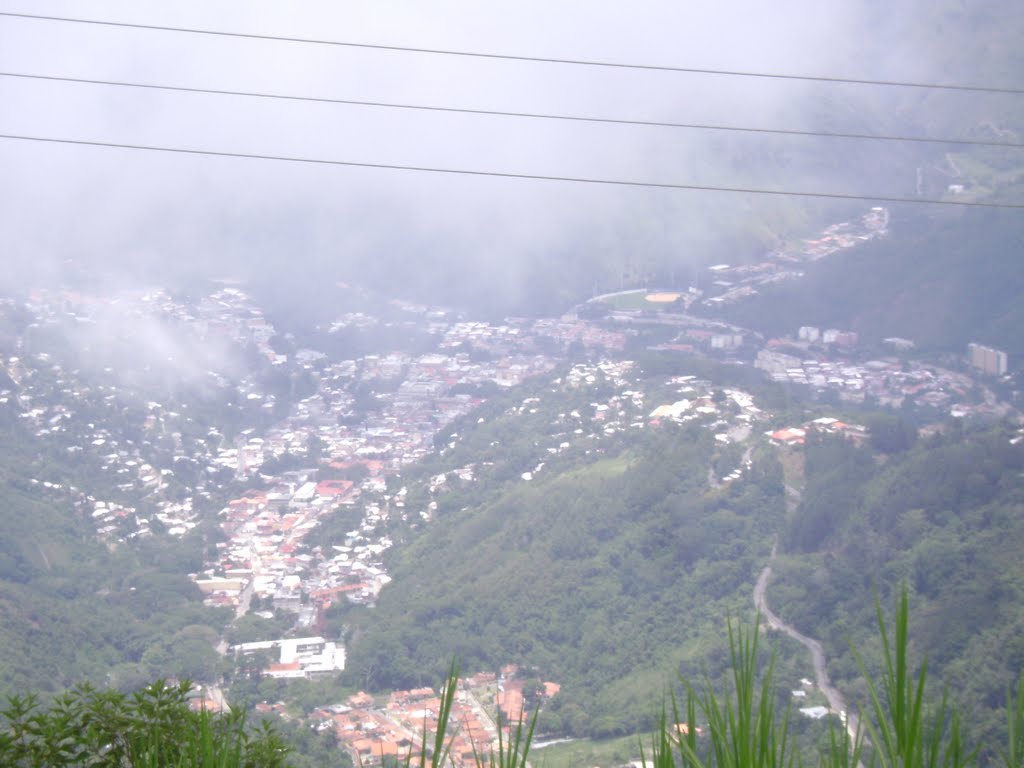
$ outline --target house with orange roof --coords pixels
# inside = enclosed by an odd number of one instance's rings
[[[551,698],[560,692],[561,686],[560,684],[552,682],[543,682],[544,691],[543,695],[547,698]]]
[[[344,496],[350,492],[354,484],[351,480],[324,480],[318,483],[316,487],[316,492],[317,496],[330,498]]]
[[[771,440],[779,444],[792,445],[803,445],[805,441],[806,431],[800,428],[793,427],[777,430],[770,435]]]
[[[507,684],[505,690],[499,691],[496,698],[497,707],[505,724],[516,723],[522,718],[524,710],[524,697],[522,691],[521,682],[518,688],[510,688]]]
[[[286,663],[272,663],[267,669],[267,674],[271,677],[276,679],[299,678],[305,677],[305,673],[298,661]]]
[[[363,691],[359,691],[347,699],[347,704],[355,708],[373,707],[375,700],[373,696]]]
[[[685,736],[690,734],[690,727],[687,722],[675,723],[675,733],[671,736]],[[703,734],[703,730],[699,726],[695,728],[695,732],[698,736]]]
[[[416,747],[416,743],[400,730],[384,727],[378,734],[376,729],[371,729],[375,735],[371,736],[365,735],[365,731],[347,731],[339,733],[339,737],[348,749],[355,762],[363,766],[378,765],[387,757],[400,759]]]
[[[188,699],[188,705],[191,710],[196,712],[203,711],[210,713],[215,713],[220,712],[222,708],[220,702],[211,698],[205,697],[199,697]]]

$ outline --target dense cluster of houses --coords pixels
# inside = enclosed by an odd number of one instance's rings
[[[713,388],[710,381],[691,375],[674,376],[670,381],[681,399],[660,405],[651,412],[648,418],[653,425],[667,419],[680,423],[703,419],[707,427],[713,431],[718,442],[725,443],[734,442],[736,434],[746,434],[751,424],[770,416],[754,404],[754,397],[746,392],[732,388]]]
[[[487,383],[510,387],[526,378],[551,369],[557,361],[548,354],[541,354],[532,321],[501,325],[461,321],[446,325],[436,318],[427,318],[439,334],[438,351],[415,355],[400,352],[366,356],[355,361],[324,361],[318,368],[318,391],[296,404],[288,416],[260,435],[245,434],[234,446],[223,448],[214,461],[244,479],[258,476],[267,489],[247,492],[220,512],[227,541],[218,544],[219,556],[197,580],[211,604],[232,606],[244,613],[251,595],[274,608],[297,611],[299,627],[313,627],[320,613],[340,599],[371,605],[389,579],[380,556],[392,544],[385,531],[392,509],[403,514],[402,492],[386,496],[386,479],[432,451],[435,432],[483,402],[481,396],[452,390]],[[303,538],[324,518],[339,508],[357,506],[362,522],[327,550],[301,551]],[[564,346],[574,342],[622,346],[623,336],[605,331],[589,333],[579,321],[539,322],[540,331]],[[353,388],[363,383],[372,385],[390,381],[375,397],[375,407],[352,421]],[[265,461],[287,455],[303,457],[312,468],[269,476],[262,473]],[[336,331],[355,323],[367,328],[376,321],[365,314],[348,314],[331,325]],[[341,472],[360,467],[359,480],[315,480],[322,470]],[[315,442],[320,456],[312,459],[309,446]],[[426,309],[412,306],[408,310],[429,314]],[[462,351],[467,345],[484,356]]]
[[[366,766],[379,765],[390,758],[402,760],[410,751],[418,755],[426,733],[428,753],[433,747],[432,738],[438,729],[443,693],[426,687],[417,689],[394,691],[382,700],[360,691],[343,702],[314,710],[310,717],[313,727],[321,731],[333,731],[342,747],[348,751],[354,763]],[[450,764],[457,766],[476,766],[475,755],[489,755],[497,740],[499,723],[492,717],[491,711],[500,712],[500,725],[507,735],[524,714],[523,680],[515,677],[518,671],[515,666],[506,666],[500,675],[484,673],[458,680],[447,725]],[[540,698],[545,699],[556,694],[561,687],[556,683],[546,682]],[[490,708],[496,702],[496,711]]]
[[[209,604],[233,607],[240,614],[245,613],[253,596],[265,610],[282,610],[296,613],[296,627],[307,630],[317,624],[322,611],[343,598],[356,603],[372,603],[389,578],[381,561],[381,554],[392,545],[386,534],[373,535],[379,524],[387,520],[387,508],[378,503],[361,501],[360,496],[383,490],[380,462],[364,462],[367,474],[362,483],[342,479],[314,480],[315,469],[297,470],[281,473],[267,489],[250,491],[231,501],[221,512],[221,527],[227,540],[217,544],[218,556],[196,580]],[[361,523],[327,551],[304,546],[304,540],[325,516],[358,504]]]
[[[985,384],[965,372],[960,372],[916,361],[888,358],[854,362],[841,355],[789,339],[772,339],[757,355],[755,366],[763,370],[775,381],[805,386],[822,393],[833,392],[842,401],[860,403],[870,400],[881,406],[900,407],[908,403],[937,409],[955,417],[974,416],[1002,416],[1008,414],[1008,406],[999,403]],[[978,392],[983,393],[979,402],[976,396]]]
[[[861,425],[847,423],[833,417],[821,417],[802,424],[796,427],[785,427],[764,433],[773,444],[781,446],[804,446],[808,433],[816,433],[842,436],[859,444],[864,442],[868,436],[868,429]]]
[[[70,457],[93,461],[109,476],[116,493],[73,492],[73,503],[112,545],[156,530],[182,536],[195,526],[204,503],[225,480],[254,478],[268,459],[307,454],[311,439],[319,440],[322,455],[341,462],[358,461],[390,473],[430,452],[435,431],[482,402],[465,390],[489,381],[505,388],[555,366],[557,351],[575,343],[621,349],[626,336],[575,319],[511,320],[498,324],[449,319],[448,313],[400,301],[391,303],[410,316],[410,322],[436,336],[437,351],[420,355],[386,350],[352,360],[328,360],[317,350],[300,349],[290,356],[276,351],[271,343],[278,332],[246,293],[228,285],[187,303],[160,289],[92,295],[66,290],[34,291],[24,304],[5,299],[2,310],[32,316],[16,346],[19,353],[0,360],[11,386],[0,389],[0,407],[9,407],[40,436],[59,440]],[[312,372],[318,389],[269,429],[245,429],[229,439],[215,426],[199,425],[182,406],[144,386],[161,375],[157,361],[146,359],[133,371],[134,353],[97,369],[75,368],[72,362],[98,340],[88,334],[113,328],[130,351],[147,345],[168,353],[164,378],[190,377],[190,385],[233,390],[248,419],[275,411],[276,398],[251,371],[218,364],[220,356],[237,364],[243,350],[289,372]],[[360,384],[385,385],[373,393],[374,407],[339,425],[353,413],[353,389]],[[342,313],[330,329],[370,328],[382,322],[362,312]],[[69,347],[66,360],[51,349]],[[173,481],[188,476],[187,490]],[[116,339],[104,338],[99,343],[115,347]],[[198,361],[209,364],[209,369],[195,370]],[[243,501],[235,510],[254,509]],[[378,476],[368,485],[383,484]]]
[[[222,390],[229,385],[226,366],[197,370],[198,363],[218,359],[224,348],[248,345],[269,359],[277,357],[267,344],[275,331],[243,293],[227,287],[189,305],[159,289],[121,292],[100,297],[67,290],[33,291],[23,305],[6,300],[2,310],[31,317],[14,344],[16,352],[0,362],[12,388],[0,390],[0,405],[10,408],[37,436],[58,443],[70,461],[101,469],[102,482],[87,490],[68,489],[76,510],[95,521],[99,534],[112,544],[161,531],[180,536],[195,527],[199,504],[210,498],[219,481],[208,473],[217,467],[217,429],[202,425],[187,412],[187,404],[154,400],[154,391],[166,391],[168,381],[198,390]],[[197,470],[185,493],[173,483],[184,464]],[[257,397],[252,377],[239,377],[235,383],[241,397]]]

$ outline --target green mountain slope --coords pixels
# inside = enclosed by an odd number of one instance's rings
[[[56,691],[84,679],[129,688],[158,677],[177,674],[209,679],[215,675],[220,659],[210,644],[225,617],[202,606],[198,591],[184,574],[201,563],[201,540],[195,537],[180,541],[163,539],[113,551],[96,541],[94,524],[75,511],[64,489],[74,476],[34,436],[21,428],[11,408],[0,421],[0,582],[0,697],[27,690]],[[40,481],[50,482],[62,488],[47,488]]]
[[[410,221],[360,270],[365,280],[412,296],[505,313],[551,313],[600,292],[651,285],[685,288],[708,265],[723,262],[738,264],[755,261],[781,241],[809,236],[863,204],[802,197],[646,190],[615,197],[607,211],[573,220],[541,242],[509,247],[500,238],[481,247],[452,246],[436,232],[425,232]],[[666,143],[652,137],[649,152],[659,161],[656,171],[639,169],[631,175],[671,183],[777,190],[931,198],[947,197],[950,184],[965,186],[962,201],[1024,201],[1024,160],[1020,149],[909,141],[882,141],[687,130]],[[1017,2],[1000,0],[982,6],[951,0],[914,0],[898,5],[862,0],[844,5],[840,16],[849,24],[826,62],[809,59],[792,70],[893,81],[1019,88],[1024,35]],[[738,85],[726,124],[837,133],[1019,143],[1024,132],[1024,113],[1019,95],[821,83],[775,93],[775,98],[750,95],[759,109],[746,115],[739,107],[746,95]],[[692,106],[669,90],[659,98],[674,117],[692,114]],[[909,284],[927,285],[937,272],[924,263]],[[987,233],[979,230],[957,241],[968,254]],[[896,217],[942,211],[934,206],[906,206]],[[411,250],[425,254],[422,268],[404,257]],[[945,308],[940,294],[936,303],[916,302],[922,309]],[[568,187],[566,200],[577,199]],[[395,286],[396,270],[404,279]]]
[[[681,666],[694,673],[708,665],[717,668],[725,658],[720,635],[726,616],[746,611],[752,585],[781,517],[782,497],[777,463],[759,460],[749,478],[719,492],[707,488],[708,462],[714,442],[707,430],[664,427],[571,465],[543,471],[530,482],[507,483],[497,495],[483,503],[448,512],[405,549],[391,584],[354,640],[348,673],[352,682],[374,688],[416,685],[436,679],[455,655],[466,669],[496,669],[509,662],[536,669],[537,676],[562,683],[563,691],[548,709],[549,727],[603,735],[632,732],[654,714],[651,706]]]
[[[783,558],[771,590],[772,606],[786,619],[825,644],[833,677],[844,690],[862,695],[862,680],[849,650],[851,642],[873,662],[878,640],[871,636],[875,589],[887,607],[902,582],[911,589],[911,635],[915,659],[930,658],[930,671],[950,686],[953,698],[969,713],[974,735],[983,744],[997,743],[1006,724],[1001,711],[1007,690],[1024,668],[1024,572],[1019,557],[1024,548],[1024,444],[1010,444],[1011,435],[998,428],[979,432],[951,429],[947,434],[926,439],[911,450],[880,463],[863,450],[830,442],[810,443],[807,448],[807,485],[803,502],[790,523],[789,554]]]
[[[1024,247],[1024,217],[1017,212],[973,211],[966,213],[918,214],[903,220],[895,219],[890,237],[836,255],[809,267],[803,280],[788,282],[727,310],[726,317],[738,323],[762,329],[769,335],[793,334],[801,324],[857,330],[863,342],[872,343],[891,336],[907,337],[926,349],[964,353],[968,341],[979,341],[1003,349],[1016,359],[1024,352],[1024,343],[1018,330],[1024,326],[1024,261],[1019,257]]]

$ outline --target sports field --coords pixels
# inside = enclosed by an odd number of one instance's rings
[[[644,297],[647,302],[656,303],[670,303],[675,301],[679,298],[681,294],[676,292],[658,292],[654,293],[649,293]]]
[[[649,292],[642,289],[626,291],[604,297],[602,301],[610,305],[617,310],[649,310],[666,309],[682,295],[678,292],[662,291],[653,291]]]

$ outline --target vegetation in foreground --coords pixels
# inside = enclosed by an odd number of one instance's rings
[[[771,604],[794,627],[823,643],[834,683],[863,701],[868,698],[851,644],[872,669],[885,663],[874,621],[872,593],[875,589],[886,603],[899,594],[901,584],[907,584],[913,606],[909,629],[919,658],[928,657],[930,673],[954,690],[961,710],[969,714],[969,737],[975,744],[999,743],[1005,731],[1005,686],[1024,670],[1024,619],[1020,610],[1024,596],[1020,554],[1024,541],[1024,445],[1005,427],[983,428],[950,424],[941,433],[924,437],[908,449],[880,454],[839,440],[809,440],[804,450],[806,481],[801,502],[782,537],[783,552],[773,565]]]
[[[642,764],[662,768],[776,768],[817,764],[821,768],[940,768],[984,766],[1024,767],[1024,676],[1008,694],[1005,744],[970,746],[964,740],[960,714],[944,690],[938,698],[928,688],[927,662],[916,671],[910,659],[907,589],[902,590],[891,633],[876,599],[876,610],[884,660],[881,672],[875,676],[861,664],[869,699],[857,718],[830,718],[828,737],[815,757],[808,758],[794,728],[792,711],[778,707],[773,655],[762,670],[758,623],[751,630],[729,624],[730,671],[718,689],[710,679],[699,685],[686,682],[681,704],[673,697],[663,709],[656,735],[638,743]],[[42,708],[34,696],[12,697],[0,715],[0,764],[7,766],[205,766],[265,768],[288,765],[287,747],[270,725],[248,730],[244,714],[217,715],[189,710],[186,700],[189,684],[169,687],[162,680],[132,696],[81,686]],[[418,748],[409,752],[400,765],[437,768],[451,764],[449,748],[457,724],[449,718],[460,672],[453,663],[442,692],[437,731],[425,731]],[[476,767],[525,768],[537,721],[537,712],[499,735],[498,748],[475,754]]]
[[[221,715],[191,710],[186,699],[191,684],[167,685],[161,680],[130,696],[114,690],[100,690],[85,683],[58,697],[45,708],[34,694],[11,697],[0,714],[0,765],[22,768],[59,768],[75,766],[154,768],[197,766],[224,768],[276,768],[286,765],[287,747],[276,731],[266,722],[254,729],[246,727],[245,711]]]

